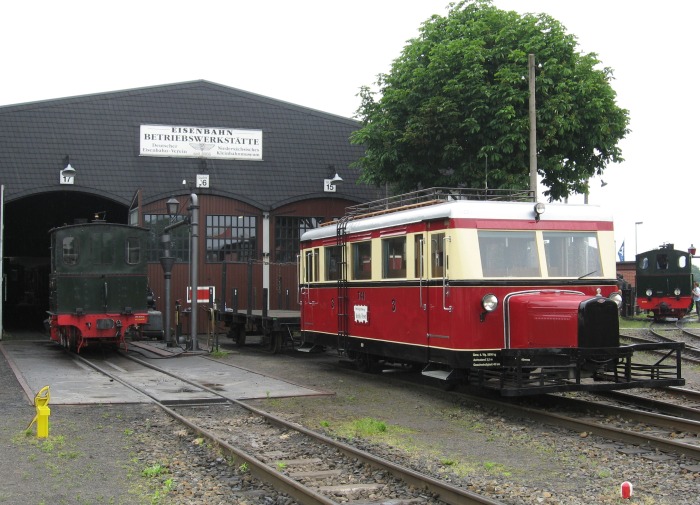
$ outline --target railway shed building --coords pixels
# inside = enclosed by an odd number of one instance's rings
[[[3,186],[3,272],[4,276],[3,327],[9,330],[37,328],[42,324],[48,307],[49,229],[65,224],[96,219],[138,225],[151,229],[147,247],[149,283],[156,296],[157,309],[163,310],[165,280],[160,258],[164,255],[162,241],[165,226],[190,215],[192,199],[198,204],[199,224],[197,257],[190,252],[189,225],[171,231],[171,254],[176,259],[172,272],[172,299],[186,303],[190,257],[198,258],[198,286],[214,288],[216,300],[229,306],[260,308],[265,287],[269,309],[297,309],[297,256],[300,233],[343,214],[346,206],[383,197],[383,191],[358,183],[359,171],[351,166],[363,153],[363,147],[351,144],[349,137],[360,126],[357,121],[203,80],[188,82],[102,93],[0,107],[0,182]],[[179,213],[171,218],[165,203],[174,197],[179,203]],[[343,182],[332,182],[337,174]]]

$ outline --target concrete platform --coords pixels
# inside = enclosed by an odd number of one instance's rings
[[[7,360],[31,402],[38,391],[46,385],[50,386],[50,404],[129,403],[146,403],[151,401],[133,389],[120,383],[119,378],[146,391],[163,401],[175,403],[191,403],[215,398],[211,393],[143,366],[114,351],[85,353],[86,357],[117,379],[106,376],[86,365],[55,343],[47,339],[37,340],[4,340],[0,342],[0,350]],[[175,353],[169,358],[160,357],[169,352],[163,350],[162,345],[152,344],[154,358],[146,358],[142,353],[136,357],[146,363],[186,378],[190,381],[215,391],[229,399],[241,400],[259,398],[322,395],[329,393],[308,388],[209,358],[207,354]],[[139,347],[150,346],[141,342]]]

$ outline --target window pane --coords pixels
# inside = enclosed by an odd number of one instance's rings
[[[305,256],[305,282],[309,283],[310,282],[314,282],[313,273],[314,273],[313,262],[314,255],[313,251],[306,251]]]
[[[308,230],[316,228],[321,224],[323,218],[317,217],[305,217],[277,216],[275,222],[274,262],[295,262],[300,248],[299,242],[301,235]]]
[[[440,233],[432,236],[431,241],[431,276],[435,278],[443,277],[445,272],[444,267],[445,258],[444,241],[445,233]]]
[[[159,258],[163,256],[164,252],[163,248],[164,246],[161,240],[165,227],[171,224],[170,216],[158,214],[148,214],[144,216],[144,226],[150,229],[146,246],[146,258],[148,262],[159,262]],[[183,225],[170,231],[170,254],[178,262],[189,262],[189,249],[190,245],[189,236],[189,226]],[[176,216],[171,223],[179,222],[183,220],[185,216]]]
[[[602,276],[600,257],[596,233],[588,232],[544,232],[543,235],[548,272],[550,277],[563,277]]]
[[[206,219],[206,262],[246,262],[257,258],[257,216],[208,215]]]
[[[483,275],[487,277],[541,277],[535,234],[534,232],[515,232],[479,231],[478,235]]]
[[[127,240],[127,263],[132,265],[140,263],[141,248],[141,244],[139,239],[134,237],[128,237]]]
[[[63,244],[62,248],[63,252],[63,262],[67,265],[74,265],[78,263],[79,251],[78,242],[75,237],[69,236],[71,237],[63,237]]]
[[[424,278],[425,276],[423,259],[424,243],[423,234],[414,236],[414,277],[419,278]]]
[[[668,268],[669,262],[668,255],[665,253],[658,253],[656,256],[656,269],[660,271],[669,269]]]
[[[406,237],[397,237],[399,238],[384,239],[382,242],[383,256],[383,278],[401,278],[406,277]]]
[[[341,279],[342,255],[342,247],[339,246],[326,247],[325,274],[325,280],[337,280]]]
[[[371,279],[371,242],[367,241],[368,242],[352,243],[353,259],[353,279]]]

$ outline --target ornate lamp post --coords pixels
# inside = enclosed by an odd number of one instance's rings
[[[164,246],[164,254],[160,261],[164,272],[166,296],[166,320],[168,341],[168,346],[173,345],[170,336],[170,281],[172,269],[175,259],[170,256],[170,236],[168,232],[182,225],[189,224],[191,237],[190,264],[191,301],[190,326],[190,338],[186,349],[195,351],[199,350],[197,335],[198,267],[199,206],[197,194],[191,193],[190,198],[190,204],[188,208],[188,215],[181,221],[172,223],[164,228],[164,233],[161,239]],[[179,202],[172,196],[166,203],[168,213],[171,219],[178,215]]]

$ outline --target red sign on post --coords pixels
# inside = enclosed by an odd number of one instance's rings
[[[215,286],[198,286],[197,293],[197,303],[210,303],[210,289],[211,291],[212,302],[215,298]],[[186,295],[187,303],[192,303],[191,291],[192,292],[191,286],[188,286]]]

